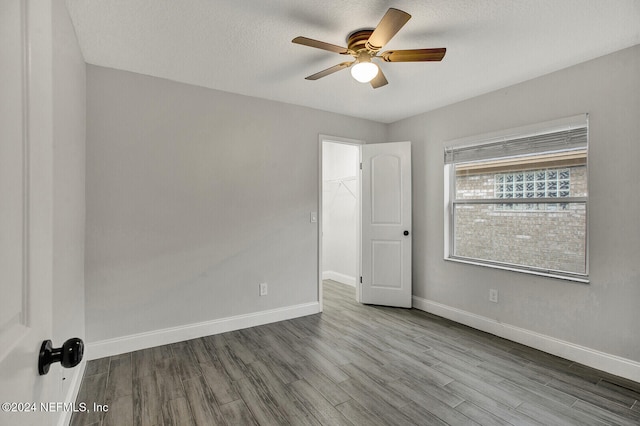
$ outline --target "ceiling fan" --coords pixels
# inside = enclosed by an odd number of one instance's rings
[[[336,72],[342,69],[351,67],[352,76],[358,81],[364,83],[370,82],[374,89],[389,84],[379,66],[372,62],[372,58],[379,59],[385,62],[404,62],[441,61],[446,53],[446,48],[417,49],[403,50],[391,50],[378,54],[382,47],[389,42],[411,17],[408,13],[391,7],[383,17],[375,29],[356,30],[347,37],[347,48],[301,36],[294,38],[291,42],[341,54],[354,56],[355,60],[350,62],[344,62],[304,78],[308,80],[316,80]]]

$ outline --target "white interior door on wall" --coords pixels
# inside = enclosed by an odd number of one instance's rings
[[[0,127],[0,287],[0,401],[3,405],[0,415],[0,425],[15,425],[50,424],[57,414],[43,412],[39,402],[57,401],[53,392],[55,375],[40,376],[38,372],[38,355],[42,341],[51,338],[52,309],[51,305],[52,291],[51,202],[52,190],[50,182],[51,160],[51,147],[50,94],[45,85],[39,85],[41,73],[48,72],[37,62],[42,57],[40,49],[50,49],[51,38],[46,36],[47,23],[51,22],[47,7],[21,1],[0,2]],[[37,74],[37,82],[31,78]]]
[[[393,142],[395,143],[369,144],[361,146],[361,270],[360,303],[409,308],[412,306],[411,247],[411,142]]]

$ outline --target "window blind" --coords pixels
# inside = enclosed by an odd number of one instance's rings
[[[461,146],[445,146],[444,159],[445,164],[470,162],[509,157],[514,157],[535,154],[582,149],[587,148],[588,136],[587,122],[585,117],[584,123],[574,124],[563,129],[554,128],[553,130],[541,131],[535,133],[506,136],[484,140],[479,136],[477,142]]]

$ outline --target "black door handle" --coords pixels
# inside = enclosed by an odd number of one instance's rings
[[[72,338],[64,342],[63,346],[59,348],[52,348],[52,340],[46,340],[42,343],[39,355],[38,366],[39,374],[44,375],[48,373],[50,365],[55,362],[61,362],[61,365],[66,368],[71,368],[77,366],[81,361],[83,357],[84,345],[83,341],[79,338]]]
[[[410,235],[409,234],[409,231],[407,230],[406,230],[402,233],[406,236]]]

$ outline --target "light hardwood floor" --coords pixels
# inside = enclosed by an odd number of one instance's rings
[[[134,352],[88,362],[77,402],[108,404],[108,413],[75,413],[71,425],[307,425],[590,425],[640,425],[640,384],[620,378],[502,339],[420,311],[360,305],[354,302],[354,288],[326,280],[324,287],[324,313],[316,315]]]

